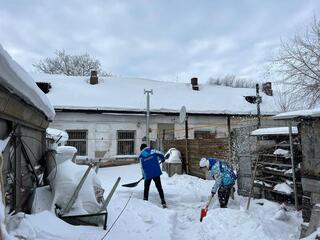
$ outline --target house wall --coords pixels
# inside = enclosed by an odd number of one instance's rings
[[[121,156],[117,156],[117,130],[136,130],[135,149],[135,154],[139,154],[139,148],[145,136],[146,127],[145,122],[145,115],[119,114],[94,114],[70,112],[57,112],[55,119],[50,125],[50,127],[65,130],[87,130],[88,132],[87,148],[88,158],[93,159],[101,158],[102,159],[114,159]],[[194,138],[194,130],[209,130],[216,131],[218,138],[223,138],[227,136],[227,118],[224,116],[189,116],[188,120],[189,138]],[[158,123],[165,123],[174,124],[174,139],[183,139],[185,136],[185,125],[179,123],[179,116],[151,115],[150,118],[150,127],[151,131],[149,136],[151,141],[156,141],[162,138],[158,133]]]

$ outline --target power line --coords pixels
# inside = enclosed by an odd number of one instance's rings
[[[110,228],[109,229],[105,234],[100,240],[106,239],[105,238],[111,230],[122,214],[126,208],[128,204],[131,199],[132,195],[132,193],[131,193],[128,200],[127,201],[125,205],[115,220],[112,224]]]

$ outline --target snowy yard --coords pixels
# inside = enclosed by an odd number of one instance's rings
[[[143,190],[143,181],[135,188],[126,188],[119,186],[109,205],[108,230],[116,219],[130,197],[128,205],[111,230],[104,239],[169,240],[182,240],[243,239],[257,239],[261,240],[282,239],[299,239],[300,231],[300,225],[302,220],[301,213],[294,211],[292,207],[286,207],[287,212],[279,204],[265,200],[253,200],[249,211],[245,210],[247,198],[235,195],[235,200],[230,199],[228,209],[220,209],[216,195],[206,218],[201,223],[199,220],[201,208],[205,206],[213,181],[204,180],[185,175],[176,175],[169,179],[165,172],[162,176],[162,182],[167,202],[168,209],[163,209],[160,204],[160,200],[155,187],[152,183],[148,202],[142,200]],[[47,211],[31,216],[26,216],[18,229],[10,231],[10,235],[16,234],[29,237],[29,239],[102,239],[106,232],[101,227],[71,226],[59,220]],[[141,177],[139,165],[124,166],[100,169],[98,174],[108,194],[118,175],[122,178],[120,184],[136,181]]]

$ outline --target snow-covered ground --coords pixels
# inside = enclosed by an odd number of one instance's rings
[[[160,200],[155,185],[151,184],[149,202],[142,200],[143,190],[143,181],[136,188],[126,188],[119,186],[108,207],[109,214],[108,221],[108,230],[120,213],[129,199],[128,204],[120,217],[108,234],[100,227],[78,226],[72,226],[61,221],[49,212],[44,212],[33,215],[22,215],[23,221],[17,229],[12,223],[8,230],[11,236],[16,235],[27,237],[26,239],[104,239],[113,239],[120,240],[124,239],[151,240],[186,240],[241,239],[278,240],[299,239],[301,219],[301,213],[288,206],[284,207],[276,203],[265,200],[253,200],[249,211],[245,210],[247,198],[236,195],[234,201],[231,198],[227,209],[220,209],[216,195],[207,215],[202,222],[199,221],[201,208],[205,206],[213,181],[199,179],[195,177],[184,175],[176,175],[170,178],[164,173],[162,177],[162,184],[165,192],[168,208],[164,210],[160,204]],[[100,169],[98,174],[106,190],[107,195],[118,176],[122,178],[119,185],[139,180],[141,176],[140,165],[125,166]]]

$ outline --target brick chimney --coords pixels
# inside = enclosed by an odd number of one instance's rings
[[[267,83],[263,83],[262,86],[262,90],[265,94],[269,96],[273,96],[273,93],[272,86],[271,82],[265,82]]]
[[[194,78],[196,77],[192,78],[191,77],[191,81],[192,89],[198,91],[199,89],[198,82],[198,78]]]
[[[98,80],[97,71],[96,70],[92,70],[91,73],[90,80],[90,84],[93,85],[98,84]]]

